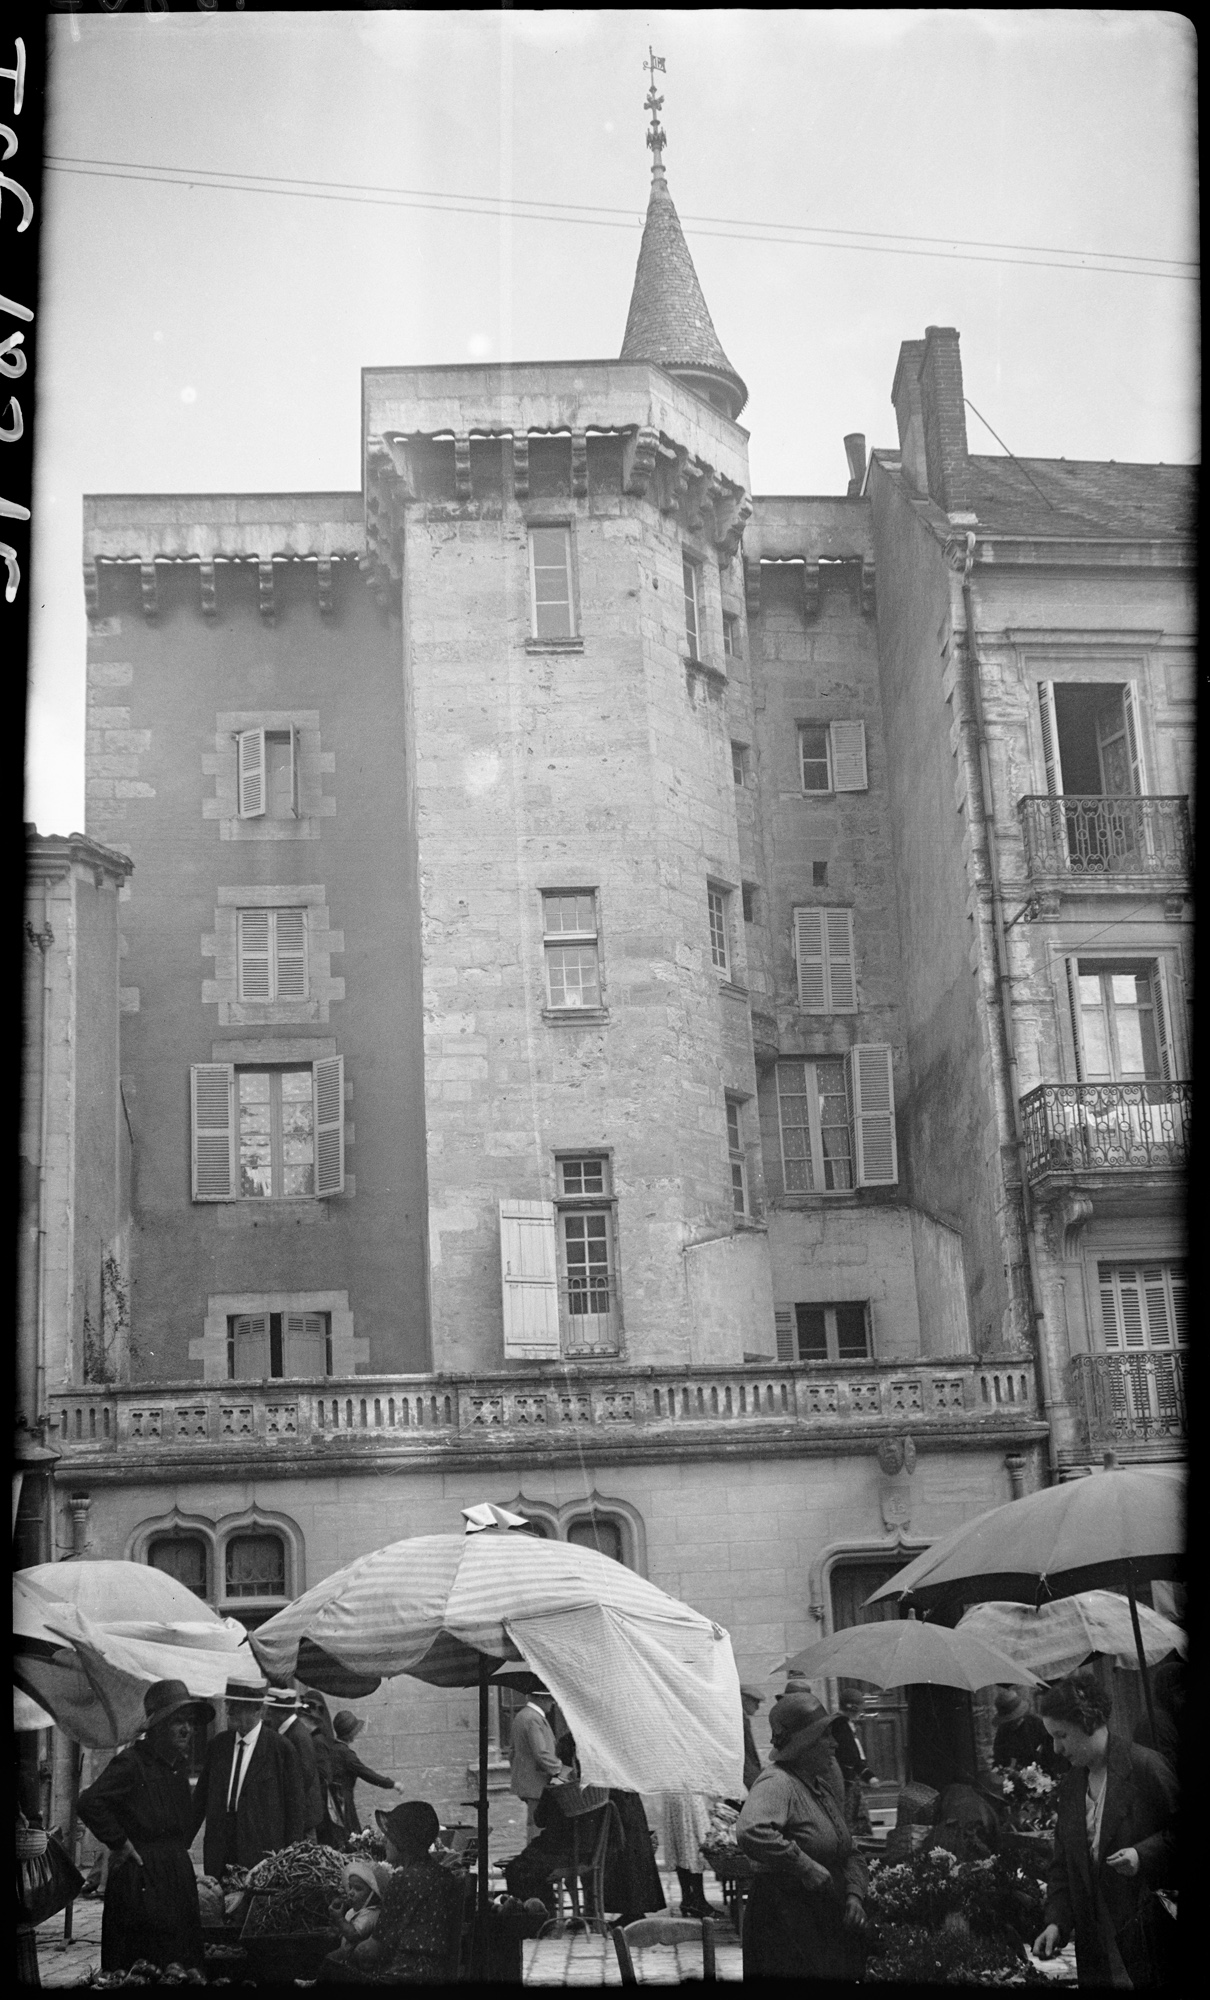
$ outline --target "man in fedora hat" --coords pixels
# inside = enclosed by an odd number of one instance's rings
[[[162,1967],[174,1961],[188,1967],[204,1967],[204,1951],[195,1874],[188,1849],[195,1830],[188,1776],[188,1760],[194,1724],[215,1719],[212,1704],[194,1699],[182,1681],[170,1680],[153,1684],[144,1695],[145,1731],[139,1739],[116,1755],[78,1801],[79,1818],[110,1851],[102,1927],[102,1971],[122,1971],[141,1958]]]
[[[537,1804],[548,1784],[565,1780],[570,1775],[558,1756],[549,1718],[555,1706],[554,1696],[539,1683],[529,1695],[526,1705],[513,1717],[510,1756],[510,1790],[525,1802],[527,1810],[527,1837],[531,1839],[540,1831],[535,1816]]]
[[[270,1853],[301,1839],[305,1827],[304,1782],[300,1760],[289,1742],[264,1725],[266,1688],[249,1683],[229,1682],[225,1702],[228,1728],[211,1740],[204,1760],[193,1800],[193,1834],[206,1822],[203,1856],[205,1874],[218,1879],[230,1864],[249,1869]]]
[[[265,1716],[271,1727],[294,1749],[302,1769],[304,1806],[303,1838],[319,1839],[321,1825],[327,1818],[325,1789],[321,1780],[311,1733],[305,1722],[305,1712],[298,1694],[292,1689],[270,1687],[265,1696]]]
[[[860,1939],[868,1875],[848,1827],[831,1731],[835,1717],[809,1692],[782,1695],[771,1710],[772,1766],[757,1777],[735,1827],[738,1849],[758,1865],[744,1920],[744,1978],[852,1980],[861,1975]]]

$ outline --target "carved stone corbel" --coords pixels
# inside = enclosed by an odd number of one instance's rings
[[[571,438],[571,488],[573,496],[577,498],[587,498],[588,487],[587,439],[585,431],[572,431]]]
[[[140,562],[140,580],[143,615],[150,622],[155,620],[158,614],[157,584],[155,560]]]
[[[749,620],[759,617],[761,609],[761,566],[759,560],[745,560],[744,568],[745,574],[745,587],[747,610]]]
[[[808,622],[814,621],[819,612],[821,587],[819,562],[807,562],[803,566],[803,603],[804,619]]]
[[[1073,1258],[1079,1254],[1079,1234],[1092,1218],[1094,1210],[1092,1198],[1088,1194],[1068,1189],[1055,1207],[1055,1233],[1064,1258]]]
[[[402,526],[404,509],[414,495],[402,450],[388,449],[378,442],[368,447],[366,459],[366,526],[367,558],[361,567],[374,587],[380,603],[386,607],[402,578]]]
[[[687,465],[688,455],[685,449],[665,446],[661,443],[658,447],[658,456],[663,472],[663,493],[660,504],[661,512],[668,514],[677,514],[688,489]]]
[[[623,451],[622,485],[624,493],[641,498],[647,496],[655,473],[659,444],[658,433],[654,428],[640,427],[625,440]]]
[[[465,501],[470,500],[472,496],[471,475],[471,443],[469,434],[457,434],[454,441],[455,465],[455,486],[457,499]]]
[[[201,608],[204,616],[211,617],[216,616],[216,571],[214,562],[202,560],[199,566]]]
[[[274,575],[274,565],[272,559],[258,561],[258,601],[260,614],[267,621],[272,621],[275,616]]]
[[[715,543],[721,560],[731,562],[738,552],[744,530],[753,510],[752,502],[747,494],[739,491],[726,500],[715,503],[715,520],[716,524]]]
[[[83,565],[83,577],[86,611],[87,618],[92,619],[99,616],[99,579],[98,566],[95,560],[86,560]]]
[[[318,603],[321,616],[330,616],[333,610],[333,569],[331,557],[319,557],[317,566]]]
[[[864,616],[874,616],[876,608],[875,585],[875,572],[873,564],[863,561],[861,565],[860,582],[860,610]]]
[[[706,470],[690,457],[685,464],[686,488],[685,516],[687,525],[692,532],[696,533],[701,531],[707,484]]]
[[[515,434],[512,441],[512,473],[514,498],[519,501],[528,498],[530,489],[529,458],[529,434]]]

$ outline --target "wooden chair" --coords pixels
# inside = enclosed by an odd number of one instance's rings
[[[706,1919],[689,1919],[664,1915],[643,1918],[625,1926],[609,1925],[609,1932],[612,1937],[623,1985],[638,1983],[631,1954],[632,1950],[658,1945],[673,1946],[701,1941],[703,1957],[703,1981],[717,1981],[714,1923]]]
[[[571,1819],[572,1841],[572,1858],[552,1869],[547,1879],[556,1894],[556,1917],[550,1934],[562,1934],[570,1920],[582,1923],[606,1936],[610,1928],[604,1916],[604,1879],[610,1839],[617,1816],[616,1807],[609,1801]],[[564,1894],[570,1902],[570,1916],[564,1913]],[[581,1887],[585,1890],[583,1909],[581,1903]]]

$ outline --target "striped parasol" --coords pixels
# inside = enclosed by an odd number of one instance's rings
[[[325,1669],[371,1676],[407,1674],[440,1687],[478,1686],[480,1694],[480,1899],[486,1905],[488,1685],[492,1674],[507,1661],[523,1662],[554,1695],[575,1738],[584,1781],[635,1791],[695,1791],[735,1796],[742,1788],[743,1743],[738,1679],[728,1635],[713,1622],[598,1551],[517,1531],[504,1520],[481,1521],[475,1509],[464,1534],[411,1537],[360,1558],[317,1585],[258,1629],[252,1645],[271,1680],[281,1683],[295,1676],[322,1687]]]
[[[1110,1655],[1119,1668],[1138,1670],[1139,1661],[1135,1646],[1129,1602],[1111,1591],[1098,1590],[1078,1594],[1036,1607],[1013,1602],[986,1602],[969,1608],[958,1622],[957,1632],[967,1632],[1010,1655],[1013,1660],[1050,1679],[1071,1672],[1092,1654]],[[1137,1606],[1145,1664],[1152,1667],[1173,1653],[1186,1654],[1186,1638],[1180,1627],[1147,1606]]]

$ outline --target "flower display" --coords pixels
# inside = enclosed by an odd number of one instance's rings
[[[1027,1965],[1026,1945],[1043,1926],[1043,1885],[1018,1862],[1002,1854],[964,1862],[942,1847],[923,1847],[909,1859],[891,1865],[873,1862],[867,1901],[870,1953],[866,1977],[877,1982],[1023,1984],[1042,1978]]]
[[[1010,1819],[1016,1831],[1051,1831],[1056,1823],[1057,1813],[1056,1783],[1036,1762],[1023,1766],[1011,1763],[1005,1766],[994,1766],[994,1774],[999,1780],[1009,1808]]]

